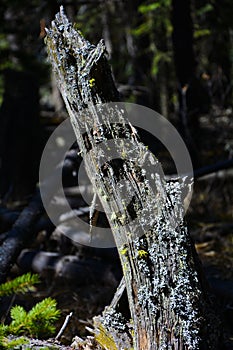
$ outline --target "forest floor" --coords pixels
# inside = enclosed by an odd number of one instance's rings
[[[232,185],[233,175],[233,168],[217,172],[201,177],[195,181],[192,200],[186,218],[191,235],[195,242],[196,249],[201,260],[207,277],[210,284],[213,289],[224,326],[225,336],[228,340],[226,343],[230,350],[233,348],[233,327],[232,323],[233,315],[233,189]],[[198,136],[197,142],[201,160],[203,166],[215,164],[223,160],[232,159],[233,155],[233,117],[231,109],[221,109],[214,107],[211,114],[200,117],[200,132]]]

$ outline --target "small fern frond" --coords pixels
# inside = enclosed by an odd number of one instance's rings
[[[58,319],[60,315],[60,311],[57,307],[57,302],[51,298],[47,298],[36,304],[28,313],[22,306],[17,306],[12,307],[10,313],[12,320],[9,325],[0,324],[0,348],[8,349],[5,343],[9,340],[5,337],[11,334],[17,336],[22,335],[42,338],[53,335],[55,331],[55,323]],[[23,293],[35,290],[33,284],[40,282],[38,275],[29,273],[16,278],[13,280],[0,285],[0,296],[8,295],[18,293]]]
[[[21,323],[24,322],[27,316],[27,313],[22,306],[15,305],[17,306],[12,307],[10,314],[11,314],[11,319],[12,317],[13,322]]]
[[[60,316],[60,310],[57,309],[57,304],[55,300],[51,298],[47,298],[36,304],[28,313],[27,313],[22,306],[14,306],[11,310],[11,315],[12,321],[6,330],[5,334],[3,330],[3,335],[8,334],[20,335],[22,334],[34,337],[42,338],[50,336],[55,332],[55,328],[54,324]]]
[[[7,282],[0,285],[0,297],[5,296],[7,296],[13,294],[17,294],[21,293],[23,294],[29,291],[35,291],[34,283],[35,284],[36,284],[40,282],[38,274],[34,274],[28,273],[21,276],[17,277],[13,280]]]
[[[29,311],[28,316],[30,318],[37,318],[37,317],[54,319],[56,320],[60,313],[60,311],[55,307],[57,307],[57,303],[56,300],[53,299],[49,297],[50,298],[45,298],[45,299],[38,303]]]
[[[60,311],[57,307],[57,304],[55,300],[51,298],[47,298],[36,304],[27,314],[23,307],[19,306],[14,306],[11,310],[11,315],[12,321],[6,329],[2,329],[2,335],[11,334],[18,335],[22,334],[34,337],[42,338],[50,336],[54,334],[55,330],[54,324],[60,316]]]
[[[57,309],[57,303],[54,299],[50,298],[47,298],[36,304],[28,313],[27,317],[28,327],[30,328],[31,334],[36,335],[38,337],[42,337],[46,336],[51,335],[54,333],[55,329],[54,323],[59,318],[60,314],[60,310]]]
[[[12,321],[8,327],[8,334],[11,334],[9,333],[16,335],[25,334],[27,329],[27,313],[24,309],[23,307],[19,306],[15,305],[17,306],[12,307],[10,314],[11,314]]]
[[[6,334],[8,330],[8,326],[3,324],[0,324],[0,338],[6,335]]]

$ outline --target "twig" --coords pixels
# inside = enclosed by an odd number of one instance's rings
[[[14,294],[11,299],[10,304],[9,302],[8,308],[6,312],[2,317],[1,319],[1,323],[4,323],[11,309],[16,297],[16,294]]]
[[[67,326],[68,323],[73,314],[73,312],[70,312],[70,314],[66,316],[65,320],[60,330],[55,338],[55,340],[58,340],[60,338],[64,331]]]
[[[121,280],[121,281],[114,296],[110,305],[110,309],[111,308],[115,309],[118,303],[121,298],[126,286],[125,284],[125,280],[123,276]]]

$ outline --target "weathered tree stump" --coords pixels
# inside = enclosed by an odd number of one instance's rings
[[[199,263],[192,243],[186,228],[182,221],[183,209],[181,198],[181,186],[178,181],[167,183],[162,176],[161,168],[157,160],[139,140],[124,111],[113,104],[103,105],[111,101],[118,101],[118,95],[105,54],[105,46],[102,40],[95,46],[90,44],[69,22],[61,8],[47,33],[46,39],[49,57],[56,76],[58,85],[66,105],[76,136],[78,144],[84,158],[86,170],[91,181],[107,214],[121,260],[132,320],[126,320],[117,310],[117,300],[96,320],[95,340],[106,349],[127,349],[132,348],[140,350],[171,349],[218,349],[218,326],[206,288]],[[101,158],[108,155],[104,142],[111,139],[122,158],[102,164]],[[134,150],[131,161],[124,159],[124,151]],[[126,141],[122,146],[116,141],[122,138]],[[127,198],[133,198],[129,205],[124,205]],[[118,186],[119,179],[123,180],[124,186]],[[128,149],[123,149],[127,143]]]

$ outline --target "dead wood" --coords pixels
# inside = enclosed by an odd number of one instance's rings
[[[105,102],[118,101],[118,96],[107,61],[105,45],[102,40],[95,46],[89,43],[69,22],[61,8],[47,33],[46,39],[49,57],[72,123],[80,150],[84,158],[87,173],[108,216],[121,261],[128,297],[132,321],[127,320],[113,307],[108,307],[102,316],[96,319],[95,339],[107,349],[128,349],[133,346],[136,350],[175,349],[179,350],[190,349],[218,349],[218,323],[215,317],[195,250],[186,227],[182,221],[183,209],[181,198],[181,186],[178,182],[166,183],[161,174],[160,165],[138,138],[128,120],[123,107],[119,108],[113,104],[104,105]],[[137,155],[129,161],[122,159],[101,164],[101,156],[107,156],[104,141],[112,139],[120,155],[124,151],[116,140],[124,138]],[[133,199],[130,207],[124,206],[126,192]],[[128,184],[128,188],[117,186],[120,178]],[[147,170],[145,170],[145,160],[147,160]]]
[[[26,245],[26,244],[33,239],[34,235],[33,228],[35,223],[44,210],[41,199],[39,190],[34,196],[27,207],[23,210],[15,222],[11,230],[8,232],[4,241],[0,247],[0,283],[4,282],[6,277],[12,266],[16,260],[21,251]]]

